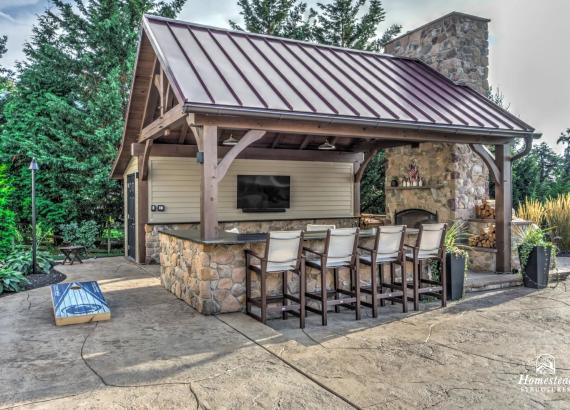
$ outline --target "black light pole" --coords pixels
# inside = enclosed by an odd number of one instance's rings
[[[39,167],[34,157],[30,164],[29,169],[31,170],[32,178],[32,273],[35,274],[36,272],[36,250],[37,246],[36,241],[36,209],[35,198],[36,194],[35,185],[35,174]]]

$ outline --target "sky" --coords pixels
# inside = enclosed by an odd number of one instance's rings
[[[458,11],[492,19],[489,26],[489,48],[490,52],[489,83],[504,94],[510,111],[543,133],[543,139],[559,153],[563,148],[556,145],[556,140],[562,131],[570,127],[570,25],[567,20],[570,13],[570,0],[382,0],[388,18],[380,30],[393,23],[402,24],[404,33],[452,11]],[[4,66],[13,67],[16,61],[23,59],[22,46],[29,37],[36,18],[49,4],[49,0],[0,0],[0,35],[8,34],[8,51],[0,63]],[[228,27],[228,19],[240,21],[237,0],[189,0],[178,17],[181,19],[214,26]],[[304,0],[313,7],[317,0]]]

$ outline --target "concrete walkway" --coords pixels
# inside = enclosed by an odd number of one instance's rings
[[[212,317],[203,317],[159,286],[156,267],[139,267],[120,258],[109,258],[61,268],[70,280],[99,280],[112,310],[112,321],[64,327],[54,327],[48,287],[0,299],[0,408],[101,408],[287,408],[331,409],[338,408],[537,408],[568,408],[570,404],[570,385],[566,392],[521,392],[520,377],[537,377],[535,366],[537,355],[547,353],[555,357],[557,377],[570,377],[570,294],[564,281],[554,288],[540,291],[518,288],[476,294],[443,310],[426,305],[427,311],[403,315],[397,306],[383,308],[379,319],[367,317],[356,323],[351,312],[330,315],[328,327],[320,327],[318,318],[311,314],[306,331],[297,330],[295,319],[273,321],[269,328],[240,313]]]

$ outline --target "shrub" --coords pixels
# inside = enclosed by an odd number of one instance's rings
[[[17,248],[5,258],[4,263],[5,268],[18,272],[24,275],[32,274],[32,252],[30,247],[21,246]],[[36,252],[36,273],[49,273],[54,264],[54,263],[49,254],[45,252]]]
[[[63,237],[64,242],[74,245],[79,245],[84,246],[88,249],[93,248],[98,237],[99,233],[99,228],[96,222],[92,220],[85,221],[80,224],[74,222],[67,224],[60,225],[60,229]]]
[[[6,267],[0,267],[0,294],[7,291],[16,292],[22,290],[24,286],[30,283],[25,277],[22,273]]]
[[[553,199],[548,199],[545,204],[545,219],[548,227],[552,229],[552,236],[560,238],[559,243],[560,249],[566,251],[570,250],[570,192]]]

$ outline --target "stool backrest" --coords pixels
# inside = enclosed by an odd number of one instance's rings
[[[440,223],[436,224],[421,224],[416,246],[419,248],[419,251],[427,254],[433,254],[433,256],[443,256],[446,225],[445,223]]]
[[[267,271],[272,271],[287,270],[283,268],[289,266],[298,268],[301,260],[303,241],[303,232],[299,230],[300,231],[277,231],[269,232],[266,248]]]
[[[326,239],[324,253],[327,259],[327,264],[346,263],[353,263],[355,260],[357,251],[359,230],[358,228],[341,228],[337,229],[328,229]]]
[[[377,228],[376,235],[375,249],[377,253],[377,258],[396,258],[401,259],[403,253],[403,249],[405,237],[406,227],[405,225],[398,225],[394,226],[381,226]]]
[[[335,225],[319,224],[307,224],[306,230],[307,232],[314,231],[326,231],[330,229],[335,229],[336,227]]]

